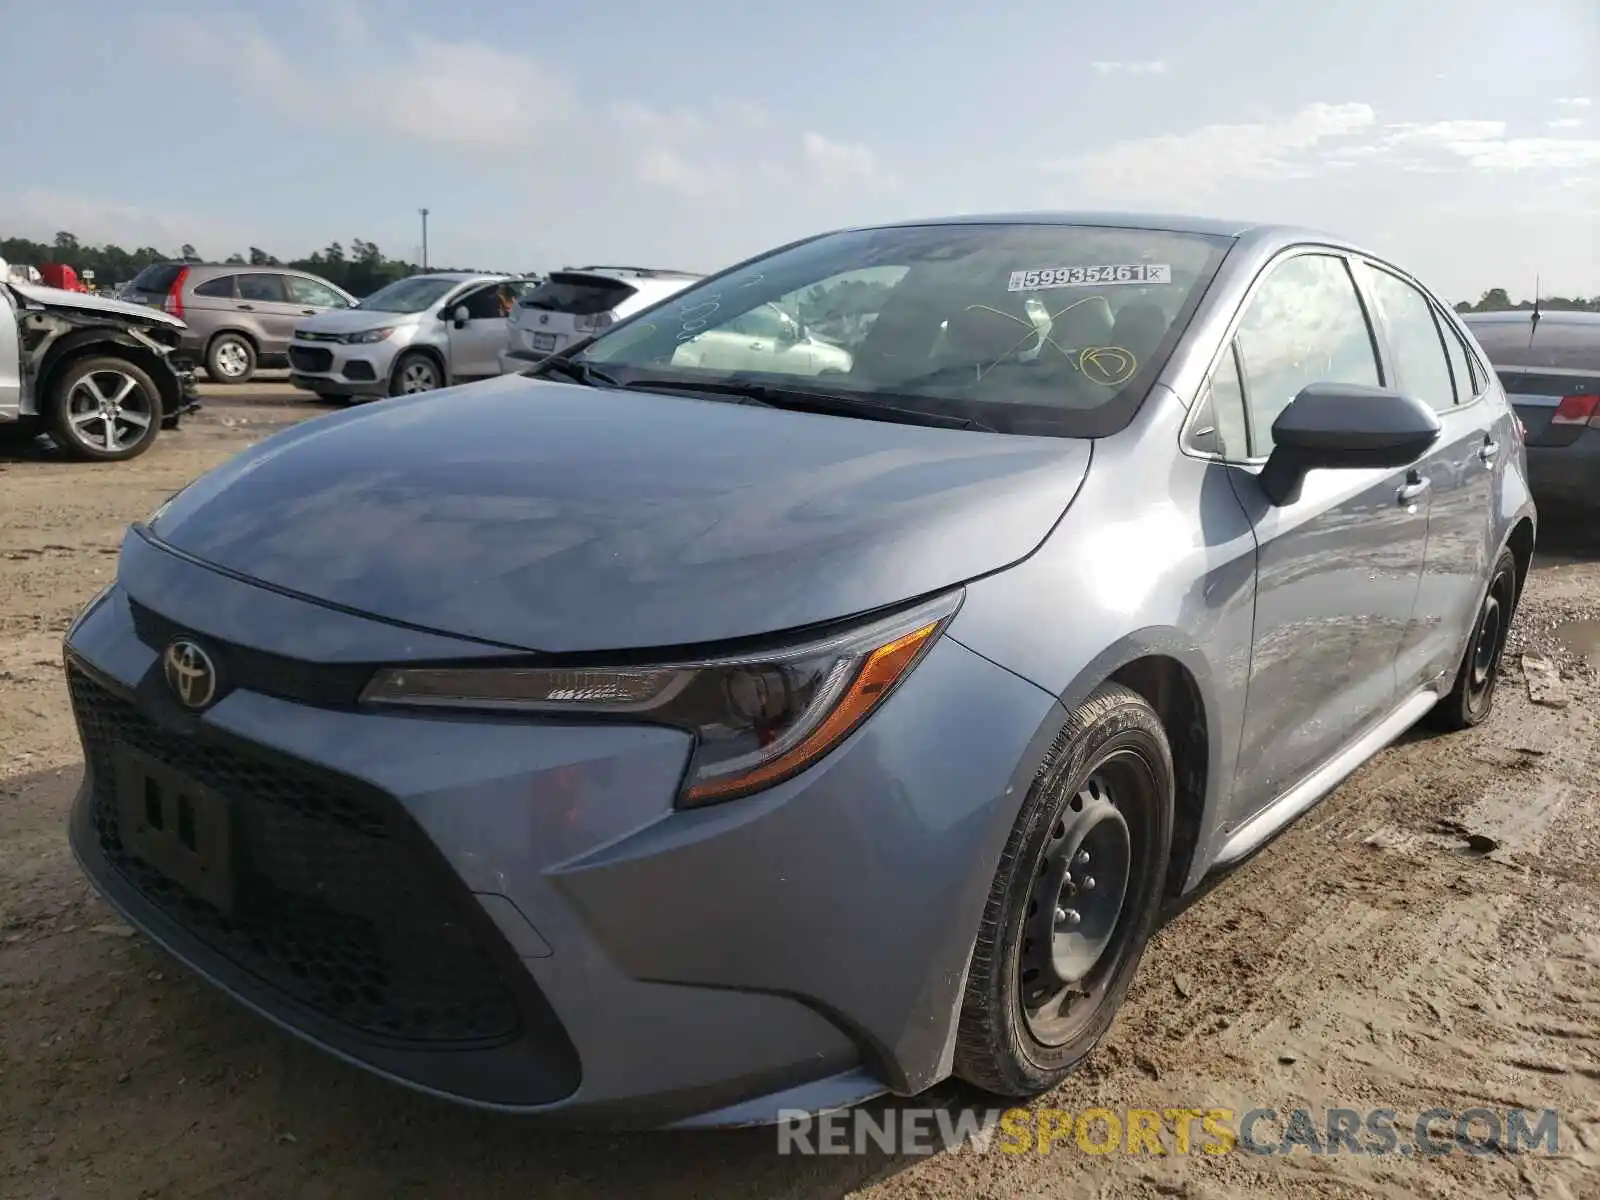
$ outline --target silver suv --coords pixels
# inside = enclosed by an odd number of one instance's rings
[[[463,273],[435,273],[408,277],[385,286],[349,310],[313,317],[296,329],[289,350],[292,384],[327,399],[345,401],[416,393],[501,374],[501,355],[507,343],[507,314],[536,281],[516,276]]]
[[[651,305],[670,296],[703,277],[692,273],[648,268],[591,266],[558,270],[521,300],[510,318],[509,345],[501,356],[501,372],[518,371]]]
[[[119,298],[157,308],[187,324],[177,356],[203,366],[212,382],[243,383],[251,379],[257,369],[287,366],[288,341],[296,325],[311,316],[353,307],[356,298],[330,282],[306,272],[280,267],[170,262],[146,266],[122,291]]]

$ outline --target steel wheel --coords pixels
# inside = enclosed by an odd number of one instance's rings
[[[1070,1041],[1084,1011],[1092,1011],[1111,974],[1104,967],[1115,964],[1114,941],[1126,932],[1125,901],[1133,868],[1134,829],[1115,801],[1119,793],[1154,790],[1155,782],[1149,770],[1131,753],[1108,759],[1072,798],[1054,826],[1042,852],[1019,957],[1019,979],[1025,1018],[1034,1037],[1043,1045],[1056,1046]],[[1130,805],[1137,826],[1139,805]]]
[[[215,357],[216,364],[224,376],[231,379],[241,376],[249,366],[248,356],[243,346],[235,341],[229,341],[218,347]]]
[[[1453,686],[1428,715],[1427,723],[1438,730],[1455,731],[1472,727],[1484,721],[1492,713],[1504,650],[1518,599],[1519,583],[1517,563],[1510,551],[1502,551],[1498,557]]]
[[[1090,1053],[1110,1024],[1128,988],[1158,914],[1171,843],[1175,784],[1170,750],[1162,721],[1146,700],[1125,686],[1103,684],[1065,723],[1029,790],[1004,849],[978,933],[957,1035],[955,1071],[969,1083],[1001,1095],[1022,1097],[1040,1094],[1059,1082]]]

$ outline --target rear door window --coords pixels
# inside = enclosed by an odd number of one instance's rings
[[[1437,412],[1446,412],[1455,406],[1456,398],[1444,343],[1432,306],[1426,297],[1412,285],[1383,269],[1364,262],[1362,266],[1382,314],[1398,375],[1397,385],[1406,392],[1428,404]]]
[[[608,277],[556,272],[525,296],[522,302],[522,307],[542,311],[557,312],[580,316],[592,316],[611,311],[635,293],[636,288],[626,282]]]
[[[194,288],[194,295],[212,298],[233,299],[235,295],[235,284],[237,277],[233,275],[227,275],[203,282]]]
[[[287,296],[282,275],[269,273],[251,273],[237,276],[237,293],[240,300],[270,303],[287,303]]]

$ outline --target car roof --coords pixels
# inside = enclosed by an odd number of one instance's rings
[[[1157,213],[1116,210],[1043,210],[953,215],[888,223],[874,228],[897,228],[933,225],[1047,225],[1080,226],[1170,232],[1239,239],[1281,239],[1287,241],[1311,240],[1326,243],[1355,246],[1342,238],[1323,230],[1290,224],[1206,217],[1189,214]]]

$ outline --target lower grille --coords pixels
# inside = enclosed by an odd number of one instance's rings
[[[331,368],[333,360],[332,351],[319,348],[307,348],[291,344],[288,352],[290,362],[293,368],[304,371],[317,372],[326,372]]]
[[[91,776],[91,815],[99,846],[114,869],[145,899],[205,945],[267,985],[356,1033],[401,1046],[485,1046],[512,1041],[523,1031],[517,998],[415,844],[418,836],[392,798],[356,783],[256,757],[206,733],[172,734],[74,666],[68,679]],[[227,914],[130,854],[120,834],[112,750],[119,743],[142,752],[227,798],[232,832],[235,903]]]

